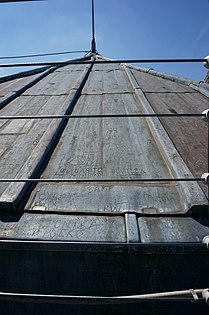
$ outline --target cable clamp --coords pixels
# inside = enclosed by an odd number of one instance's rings
[[[193,303],[194,301],[194,303],[198,301],[199,299],[196,292],[195,293],[194,289],[189,289],[189,290],[191,293],[194,299]]]
[[[205,61],[203,63],[204,67],[208,69],[209,69],[209,55],[204,58]]]
[[[204,180],[205,184],[209,185],[209,173],[205,173],[200,177]]]
[[[209,246],[209,235],[208,235],[204,237],[202,241],[202,243],[207,245],[207,249]]]
[[[209,289],[205,289],[204,291],[203,289],[202,296],[205,300],[208,305],[209,305]]]
[[[203,111],[202,114],[206,116],[202,118],[203,120],[204,121],[209,122],[209,109],[207,109]]]

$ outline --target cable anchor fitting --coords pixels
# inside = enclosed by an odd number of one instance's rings
[[[209,109],[207,109],[202,112],[202,114],[206,117],[201,118],[204,120],[202,121],[209,122]]]
[[[203,180],[205,184],[209,185],[209,173],[204,173],[201,177]]]
[[[190,291],[192,295],[194,300],[192,302],[194,303],[199,301],[199,298],[197,294],[194,289],[189,289],[189,291]]]
[[[205,244],[207,247],[208,249],[209,245],[209,235],[207,235],[203,238],[202,243]]]
[[[209,289],[205,289],[204,291],[203,289],[202,296],[205,300],[208,305],[209,305]]]
[[[204,67],[208,69],[209,69],[209,55],[204,58],[205,61],[203,63]]]

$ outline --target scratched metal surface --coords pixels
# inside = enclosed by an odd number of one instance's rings
[[[31,175],[44,153],[51,140],[56,132],[61,120],[29,120],[25,119],[19,120],[14,120],[0,120],[0,173],[1,178],[27,178]],[[81,80],[86,70],[85,65],[83,68],[74,66],[67,66],[68,71],[60,69],[47,76],[34,86],[28,90],[22,95],[18,97],[1,110],[1,115],[42,115],[65,114],[66,111],[75,95]],[[5,203],[11,203],[19,195],[20,191],[23,186],[19,183],[15,184],[0,183],[0,204]],[[69,82],[65,84],[65,93],[63,90],[62,80]],[[56,92],[54,92],[54,85],[56,84]],[[59,76],[61,81],[56,78]]]
[[[205,246],[184,243],[189,242],[201,243],[203,237],[209,233],[209,228],[188,217],[177,217],[178,212],[185,213],[195,202],[188,184],[182,185],[172,183],[162,184],[122,184],[38,184],[32,193],[26,208],[31,210],[23,212],[0,212],[0,291],[12,292],[39,293],[45,294],[122,295],[178,290],[193,287],[206,287],[208,276],[208,252]],[[114,119],[70,120],[42,177],[47,178],[117,178],[170,177],[174,175],[170,165],[176,162],[167,160],[155,132],[149,119],[131,118]],[[3,177],[28,177],[34,169],[35,163],[41,158],[45,147],[57,128],[55,121],[18,121],[4,122],[0,120],[0,172]],[[94,67],[73,114],[134,113],[144,111],[143,96],[137,95],[122,66],[117,65],[99,66]],[[58,70],[40,82],[2,110],[2,115],[23,114],[59,114],[64,112],[79,84],[83,66],[69,66]],[[66,314],[70,311],[77,314],[168,314],[167,305],[157,307],[150,304],[142,309],[141,305],[96,308],[68,307],[38,305],[5,303],[1,302],[0,308],[3,313],[34,314]],[[20,184],[0,186],[0,202],[9,203],[20,194]],[[175,84],[172,92],[184,94],[184,87]],[[171,314],[182,311],[182,306],[170,306]],[[201,191],[195,190],[197,203],[203,199]],[[191,303],[191,309],[183,308],[184,314],[195,313]],[[173,216],[155,217],[155,213],[167,214]],[[193,272],[199,269],[200,264],[205,273]],[[206,313],[198,309],[197,314]],[[158,84],[159,92],[164,93]],[[181,161],[178,168],[184,167]],[[175,151],[174,158],[179,161]],[[146,91],[145,96],[151,101]],[[146,213],[154,215],[145,217]],[[191,93],[196,97],[200,94]]]
[[[182,187],[188,187],[175,183],[129,183],[121,182],[120,184],[108,183],[70,184],[64,183],[38,184],[33,191],[25,208],[30,211],[36,211],[24,215],[16,222],[5,223],[3,218],[0,227],[3,237],[13,238],[40,239],[111,242],[140,242],[140,222],[134,214],[126,214],[132,212],[147,214],[166,213],[172,214],[183,213],[188,211],[193,204],[202,204],[203,197],[201,191],[195,190],[201,195],[190,196],[191,189],[186,190],[187,197],[182,191]],[[101,118],[97,119],[75,119],[69,121],[41,178],[105,179],[110,178],[120,179],[151,178],[171,178],[175,176],[168,160],[164,157],[161,146],[147,118]],[[145,110],[143,102],[137,95],[134,84],[128,77],[124,67],[117,65],[95,65],[92,70],[73,111],[76,115],[141,113]],[[0,121],[1,148],[0,171],[3,177],[28,177],[35,168],[51,138],[54,134],[60,120],[22,121]],[[60,114],[65,112],[74,94],[80,85],[82,77],[88,68],[83,65],[72,65],[58,69],[26,91],[19,97],[0,111],[2,115],[19,115]],[[6,209],[5,204],[12,204],[21,193],[22,183],[8,184],[0,184],[0,201],[1,209]],[[173,93],[189,93],[188,88],[176,82],[172,89]],[[124,212],[125,216],[108,217],[108,214]],[[162,78],[157,87],[164,94]],[[185,166],[180,160],[180,168]],[[166,82],[166,90],[170,83]],[[98,212],[106,215],[98,216]],[[186,221],[181,221],[183,227]]]
[[[170,178],[175,177],[167,161],[163,156],[158,142],[145,118],[100,118],[94,119],[70,120],[52,156],[42,178],[104,179],[111,178],[115,179],[160,178]],[[118,212],[134,211],[140,213],[154,214],[159,213],[185,213],[198,200],[198,196],[185,198],[181,191],[182,186],[175,183],[125,183],[123,181],[119,184],[108,183],[92,184],[38,184],[29,201],[26,209],[57,211]],[[94,67],[84,88],[83,93],[75,107],[73,114],[106,114],[143,112],[142,104],[136,95],[123,67],[116,65],[108,69],[103,65]],[[202,203],[201,191],[198,191]]]
[[[40,96],[44,95],[53,96],[57,96],[68,95],[72,90],[76,88],[77,84],[81,82],[80,81],[79,78],[82,72],[85,68],[85,65],[70,65],[63,68],[59,68],[55,71],[47,76],[46,79],[44,79],[39,82],[35,85],[22,94],[25,96]],[[61,105],[62,101],[60,101]]]
[[[152,217],[146,218],[138,218],[138,222],[140,233],[140,238],[142,243],[160,243],[183,242],[197,242],[201,243],[204,237],[209,234],[209,227],[203,226],[198,222],[191,218],[175,217],[154,218]]]
[[[106,65],[95,65],[85,86],[83,92],[83,94],[91,95],[98,94],[117,94],[115,93],[125,94],[125,93],[129,94],[133,92],[131,85],[122,67],[116,64],[117,65],[110,65],[109,64],[107,68]]]
[[[123,216],[101,216],[69,215],[47,214],[31,214],[25,213],[22,215],[0,215],[0,239],[16,239],[39,240],[70,241],[74,241],[78,242],[82,241],[89,242],[126,242],[125,224]]]
[[[15,79],[5,82],[0,83],[0,101],[5,97],[16,91],[23,86],[28,83],[32,80],[38,77],[41,74],[34,74],[36,75],[31,75],[27,77]]]
[[[139,84],[143,92],[150,93],[191,93],[196,92],[188,86],[181,83],[163,78],[156,75],[152,75],[152,74],[132,69],[132,72],[135,78]],[[172,77],[171,75],[170,78]]]
[[[205,96],[188,86],[145,73],[133,69],[132,72],[149,102],[156,113],[169,113],[167,114],[176,113],[188,113],[201,114],[204,110],[209,108],[209,99]],[[161,117],[160,120],[176,147],[181,156],[195,177],[200,177],[203,173],[207,172],[208,157],[208,124],[199,117],[194,118],[188,117],[169,118]],[[207,192],[207,187],[203,184],[201,186],[204,191]]]

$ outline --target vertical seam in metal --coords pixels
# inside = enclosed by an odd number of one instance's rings
[[[136,214],[132,214],[126,213],[125,216],[125,220],[126,238],[126,242],[129,243],[136,243],[140,242],[140,233],[139,226],[137,220]]]

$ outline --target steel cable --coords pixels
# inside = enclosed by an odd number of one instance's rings
[[[130,59],[110,60],[106,60],[86,61],[79,61],[49,62],[42,62],[26,63],[6,64],[0,64],[1,69],[2,68],[7,67],[14,67],[43,66],[47,66],[45,65],[52,66],[60,65],[81,64],[106,64],[127,63],[190,63],[188,62],[194,63],[205,62],[205,59],[201,58],[202,59],[146,59],[148,60],[136,59],[132,60]]]
[[[203,289],[196,290],[190,290],[169,292],[149,294],[140,295],[122,296],[109,297],[103,296],[83,296],[61,295],[49,295],[33,294],[11,293],[6,293],[0,292],[0,300],[8,301],[23,302],[37,303],[58,304],[66,304],[89,305],[99,305],[122,304],[132,303],[147,302],[166,302],[170,301],[181,302],[197,302],[197,300],[194,296],[195,292],[195,296],[203,294]],[[205,300],[201,296],[197,299],[201,301]]]

